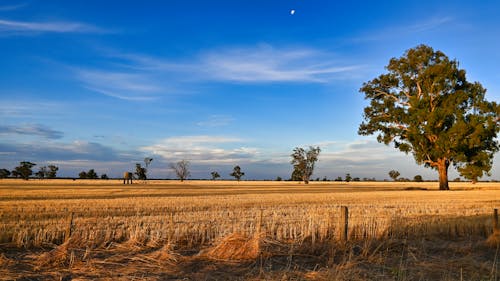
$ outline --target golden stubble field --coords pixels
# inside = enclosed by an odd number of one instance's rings
[[[0,180],[0,279],[11,280],[22,278],[41,280],[67,279],[100,280],[262,280],[458,280],[498,280],[498,251],[493,229],[492,210],[500,207],[500,183],[450,183],[451,191],[438,191],[436,182],[415,183],[373,182],[312,182],[308,185],[295,182],[233,181],[153,181],[124,186],[120,180]],[[343,224],[340,211],[341,206],[348,206],[348,241],[339,240]]]

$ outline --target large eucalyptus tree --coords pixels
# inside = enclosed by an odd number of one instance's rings
[[[371,103],[364,110],[364,119],[359,128],[359,134],[364,135],[377,134],[377,140],[387,145],[393,143],[396,148],[406,153],[412,153],[417,163],[439,170],[439,189],[448,191],[448,169],[451,163],[455,166],[461,175],[474,181],[491,170],[494,154],[500,149],[496,137],[499,130],[500,106],[495,102],[490,102],[485,99],[486,89],[478,82],[467,82],[465,70],[459,68],[459,63],[455,60],[451,60],[443,53],[425,45],[421,45],[406,51],[401,58],[392,58],[386,68],[388,72],[364,84],[360,90]]]

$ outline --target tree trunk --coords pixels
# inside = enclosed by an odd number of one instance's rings
[[[438,162],[439,183],[439,189],[442,190],[449,190],[448,179],[448,173],[449,161],[446,159],[439,159]]]

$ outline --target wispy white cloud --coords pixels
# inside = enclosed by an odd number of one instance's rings
[[[155,80],[147,74],[143,73],[131,73],[81,69],[76,69],[77,78],[83,83],[85,87],[93,91],[109,96],[121,99],[128,100],[142,101],[155,99],[160,92],[165,89]]]
[[[58,22],[44,22],[22,21],[16,21],[4,19],[0,19],[0,32],[20,32],[43,33],[106,33],[110,31],[89,24],[76,22],[66,22],[62,21]]]
[[[59,116],[63,110],[65,106],[64,104],[53,102],[34,100],[26,101],[4,100],[0,105],[0,117],[12,119],[13,118],[36,118],[40,116]],[[9,96],[22,96],[22,93],[15,92],[9,93],[1,93],[0,91],[0,95]]]
[[[221,127],[226,126],[233,122],[234,120],[235,119],[230,116],[224,115],[210,115],[206,120],[196,123],[197,126],[202,127],[206,127],[210,128],[217,127]]]
[[[431,17],[424,19],[418,21],[413,23],[407,24],[402,24],[391,26],[385,27],[378,30],[373,30],[368,34],[361,35],[350,39],[356,42],[387,40],[391,38],[405,36],[412,36],[416,34],[426,32],[439,30],[454,22],[454,18],[449,16],[445,16],[443,17]]]
[[[213,51],[202,54],[200,62],[207,78],[224,81],[249,82],[301,82],[324,83],[341,78],[345,78],[344,74],[353,72],[361,67],[360,65],[350,64],[343,64],[331,54],[314,49],[302,48],[280,49],[274,48],[270,46],[265,45],[249,48],[232,48]]]
[[[139,54],[123,53],[106,50],[102,51],[104,57],[108,58],[108,64],[99,69],[90,69],[80,68],[75,71],[77,78],[84,83],[85,87],[96,92],[121,99],[134,100],[149,100],[174,93],[192,92],[192,88],[203,83],[243,83],[247,84],[266,83],[327,83],[341,79],[351,79],[362,66],[354,64],[344,63],[334,55],[330,53],[310,48],[276,48],[266,45],[242,48],[229,48],[206,51],[183,60],[163,58]],[[210,120],[197,125],[205,126],[225,124],[232,120],[215,116]]]
[[[443,26],[452,22],[454,18],[447,16],[445,17],[436,17],[430,18],[426,20],[407,27],[402,29],[406,29],[407,31],[414,32],[422,32],[437,29]]]
[[[5,5],[0,5],[0,11],[8,11],[17,10],[22,8],[28,5],[25,3],[19,3],[21,4]]]

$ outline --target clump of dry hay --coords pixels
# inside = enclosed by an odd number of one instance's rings
[[[490,235],[486,241],[486,244],[492,247],[498,247],[500,244],[500,230],[496,229],[498,230],[494,230],[494,232]]]
[[[71,265],[74,260],[74,254],[72,250],[71,252],[70,246],[74,246],[75,242],[74,238],[70,238],[63,243],[52,250],[48,252],[42,254],[36,258],[35,263],[38,269],[42,267],[48,266],[52,266],[54,267],[64,265]]]
[[[173,264],[177,263],[181,257],[181,255],[174,252],[173,249],[173,245],[169,243],[168,243],[158,250],[153,252],[148,255],[148,257],[156,261],[161,263],[164,262],[166,263]]]
[[[262,233],[257,233],[250,237],[240,233],[233,233],[223,238],[213,247],[199,254],[211,259],[218,260],[241,261],[255,260],[262,252],[262,247],[265,241],[265,235]]]

